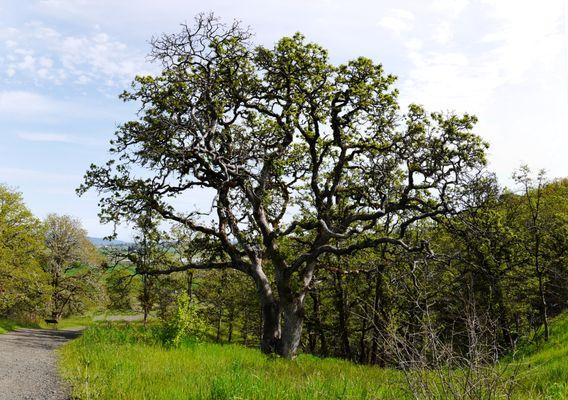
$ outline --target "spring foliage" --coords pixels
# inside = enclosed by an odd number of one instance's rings
[[[195,302],[192,303],[187,293],[183,292],[176,298],[176,306],[172,313],[163,317],[162,332],[162,339],[165,344],[170,346],[177,347],[185,340],[199,340],[203,338],[206,330],[206,326],[198,312],[198,308]]]

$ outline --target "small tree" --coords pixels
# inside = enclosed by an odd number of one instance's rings
[[[176,307],[172,314],[163,316],[163,339],[166,344],[173,346],[179,346],[185,338],[190,338],[197,340],[201,339],[206,330],[205,324],[198,313],[196,302],[191,302],[187,292],[183,292],[176,298]]]
[[[522,195],[526,203],[529,218],[526,225],[528,236],[525,242],[526,246],[534,267],[534,272],[538,282],[538,291],[540,314],[541,322],[544,328],[544,339],[548,340],[549,336],[548,315],[548,309],[545,292],[545,268],[542,258],[542,248],[545,232],[543,224],[542,211],[543,189],[546,183],[545,176],[545,172],[540,170],[535,180],[531,175],[531,170],[525,165],[513,174],[513,178],[522,187]]]
[[[476,117],[426,112],[422,107],[412,104],[406,114],[400,114],[394,76],[385,74],[381,65],[363,56],[338,66],[331,64],[326,50],[317,44],[307,43],[301,34],[281,39],[272,49],[250,44],[251,34],[236,23],[226,27],[211,15],[199,15],[194,26],[184,26],[180,33],[153,39],[152,57],[164,66],[161,75],[137,77],[130,92],[123,93],[122,99],[141,103],[140,119],[120,126],[110,152],[116,157],[103,166],[91,166],[78,193],[94,188],[102,195],[100,202],[102,222],[132,220],[148,209],[209,239],[214,255],[185,263],[170,270],[233,268],[248,275],[256,286],[263,313],[262,351],[293,357],[301,339],[305,300],[320,257],[326,254],[345,255],[386,243],[412,250],[404,241],[405,231],[415,222],[447,213],[452,190],[457,189],[470,170],[483,166],[485,145],[472,131]],[[197,194],[211,194],[212,209],[185,210],[171,200]],[[376,235],[375,226],[389,216],[398,226],[390,234]]]
[[[544,340],[549,340],[549,305],[547,299],[549,295],[548,287],[552,270],[551,266],[561,260],[566,250],[566,229],[567,225],[566,198],[566,192],[562,190],[561,182],[551,183],[546,179],[545,171],[541,170],[534,177],[528,166],[523,166],[514,173],[513,177],[521,189],[520,193],[522,212],[519,216],[521,239],[526,255],[525,259],[528,265],[532,266],[537,285],[537,294],[540,319],[543,329]],[[555,279],[562,278],[558,275]]]

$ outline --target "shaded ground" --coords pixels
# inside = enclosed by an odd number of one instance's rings
[[[80,328],[70,330],[64,330],[22,329],[0,335],[0,400],[64,400],[69,398],[66,388],[62,384],[58,376],[54,349],[76,337],[80,334]]]

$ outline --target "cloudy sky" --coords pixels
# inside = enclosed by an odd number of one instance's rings
[[[0,0],[0,182],[22,191],[28,205],[36,215],[43,217],[50,212],[71,214],[81,219],[92,236],[105,236],[112,229],[98,224],[95,194],[78,199],[74,192],[89,164],[106,161],[107,143],[119,123],[134,118],[134,106],[120,102],[117,96],[136,74],[155,72],[157,67],[146,61],[151,36],[178,30],[180,22],[191,21],[196,13],[212,11],[227,21],[239,19],[255,31],[257,43],[269,45],[281,37],[299,31],[328,48],[333,62],[340,63],[363,54],[382,63],[387,72],[397,74],[402,103],[417,102],[431,109],[474,113],[481,119],[476,131],[490,143],[490,166],[504,184],[509,184],[512,171],[523,162],[535,169],[545,168],[550,177],[568,176],[568,97],[567,2],[563,0],[530,1],[504,0],[245,0],[236,1],[153,0]],[[120,236],[129,238],[125,228]]]

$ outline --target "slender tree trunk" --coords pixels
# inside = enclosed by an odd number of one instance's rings
[[[367,314],[368,316],[367,304],[365,303],[363,315],[363,318],[361,332],[359,347],[359,363],[363,364],[367,362],[367,353],[366,334],[368,329],[367,324]]]
[[[384,282],[384,273],[386,262],[386,254],[387,246],[385,243],[381,249],[380,260],[376,267],[375,286],[375,290],[373,304],[373,323],[372,340],[370,356],[370,363],[375,364],[379,363],[380,366],[384,366],[384,361],[383,357],[379,357],[379,353],[384,351],[382,345],[386,320],[386,314],[384,309],[385,305]]]
[[[60,266],[52,266],[52,276],[53,274],[52,285],[53,290],[52,297],[52,319],[59,320],[61,315],[59,307],[59,299],[60,295],[58,292],[59,288],[59,284],[60,272],[59,274]]]
[[[227,339],[228,343],[232,343],[233,328],[235,316],[235,311],[234,306],[230,308],[229,317],[229,321],[228,334]]]
[[[538,215],[539,210],[537,206],[533,220],[533,229],[535,230],[534,237],[534,256],[535,270],[538,282],[538,286],[541,322],[544,328],[544,338],[547,342],[549,338],[548,313],[544,284],[544,276],[540,259],[540,252],[541,236],[537,225],[538,223]]]
[[[217,327],[216,340],[218,343],[221,339],[221,331],[222,313],[222,308],[220,305],[219,307],[217,319]]]
[[[308,342],[307,346],[310,354],[316,354],[317,340],[317,338],[315,330],[315,324],[312,320],[307,326],[307,334]]]
[[[335,291],[336,305],[338,310],[339,328],[341,347],[342,356],[350,360],[352,355],[349,339],[348,319],[347,312],[347,307],[346,302],[341,273],[335,273]]]
[[[499,275],[494,278],[495,282],[495,289],[496,301],[499,308],[498,319],[500,327],[503,336],[503,340],[508,344],[509,348],[513,348],[515,344],[512,336],[508,318],[507,315],[507,306],[505,302],[501,282],[501,276]]]
[[[193,293],[192,289],[193,275],[193,271],[189,270],[187,272],[187,292],[190,302],[192,299],[192,293]]]
[[[540,248],[542,238],[541,234],[539,221],[540,217],[540,211],[542,191],[542,182],[539,182],[536,194],[536,204],[532,208],[529,192],[527,189],[526,194],[529,204],[531,207],[532,221],[534,233],[534,253],[535,271],[537,276],[539,293],[541,321],[544,327],[544,337],[545,341],[548,341],[549,337],[548,312],[544,286],[544,280],[542,266],[540,263]]]
[[[541,270],[537,267],[538,282],[540,302],[541,314],[542,323],[544,328],[544,337],[545,341],[549,341],[549,331],[548,316],[548,312],[543,279],[543,274]]]
[[[379,343],[383,342],[382,334],[383,322],[380,313],[383,306],[382,301],[384,296],[383,289],[383,268],[382,264],[376,268],[375,286],[375,290],[373,304],[373,321],[372,342],[370,356],[370,363],[375,365],[379,361],[382,363],[382,358],[379,360]]]
[[[144,314],[143,319],[143,326],[145,327],[147,326],[147,322],[150,305],[149,307],[150,298],[149,300],[148,276],[146,274],[142,276],[143,284],[143,310]]]
[[[327,357],[328,353],[327,339],[326,341],[325,333],[321,319],[321,304],[320,300],[319,291],[316,287],[309,293],[313,301],[313,309],[315,326],[315,330],[319,336],[320,342],[320,354]]]
[[[246,346],[248,345],[249,324],[249,314],[245,309],[243,320],[242,330],[243,334],[243,345]]]
[[[221,341],[221,327],[223,315],[223,309],[225,305],[224,302],[223,295],[222,297],[223,290],[226,284],[227,275],[227,271],[223,270],[221,273],[220,284],[217,288],[217,302],[218,300],[217,308],[218,306],[217,326],[216,341],[219,342]]]

